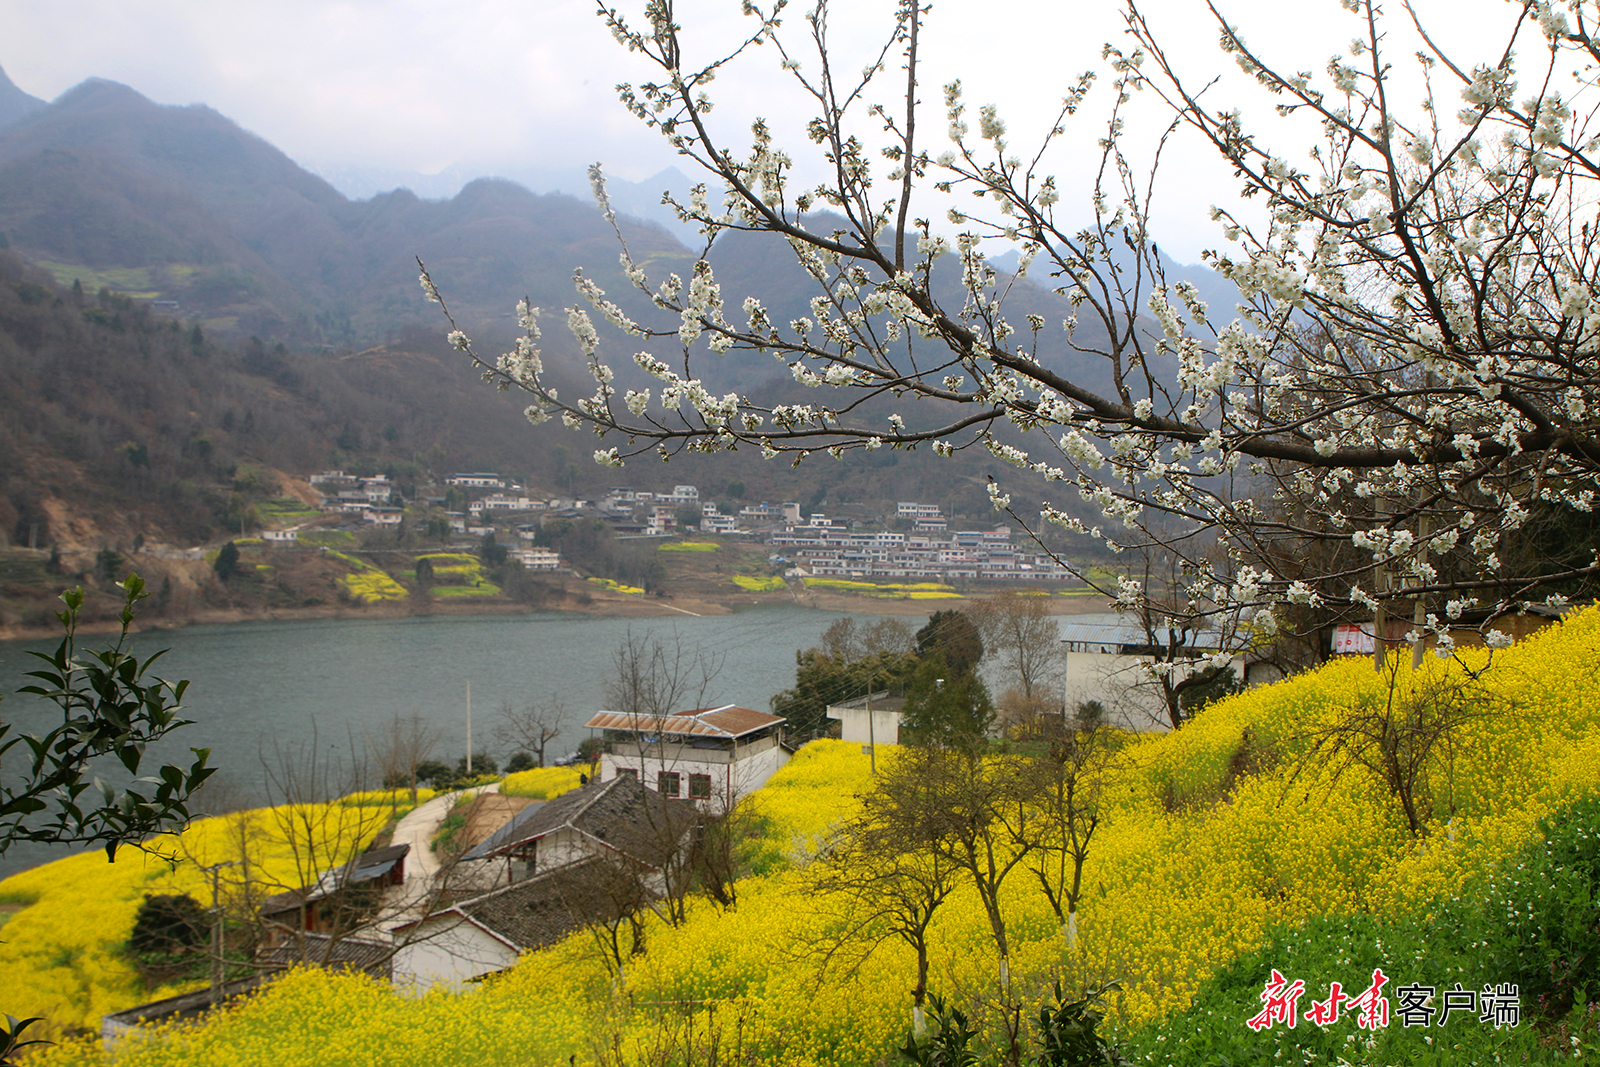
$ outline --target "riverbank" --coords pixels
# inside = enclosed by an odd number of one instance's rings
[[[562,597],[533,605],[492,597],[341,603],[322,603],[298,607],[244,604],[196,607],[181,614],[145,615],[135,621],[134,632],[164,632],[199,626],[259,622],[294,622],[314,620],[365,620],[422,617],[487,617],[527,615],[551,611],[577,616],[607,618],[647,618],[724,616],[755,607],[793,604],[826,612],[921,617],[942,610],[956,610],[1004,591],[1009,587],[988,588],[946,597],[899,597],[864,595],[831,589],[808,588],[796,580],[783,590],[754,592],[730,588],[725,595],[707,595],[652,597],[617,592],[600,585],[575,578],[564,580]],[[1107,602],[1097,595],[1056,595],[1047,598],[1049,614],[1065,616],[1107,612]],[[59,626],[0,624],[0,641],[33,641],[60,636]],[[112,619],[96,619],[80,625],[81,634],[116,633],[120,626]]]

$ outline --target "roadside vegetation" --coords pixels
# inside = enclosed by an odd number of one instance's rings
[[[1510,649],[1375,671],[1369,659],[1350,660],[1212,704],[1177,732],[1153,737],[1098,733],[1112,756],[1075,779],[1077,817],[1094,816],[1070,933],[1028,862],[1067,853],[1047,837],[1009,839],[1024,861],[993,897],[1008,936],[1006,982],[981,887],[958,872],[927,930],[929,1009],[924,1040],[962,1043],[953,1010],[969,1020],[964,1043],[980,1064],[1013,1062],[1043,1041],[1037,1015],[1081,1020],[1094,1002],[1106,1014],[1089,1029],[1138,1062],[1484,1062],[1594,1052],[1595,924],[1570,920],[1599,885],[1600,708],[1591,697],[1600,649],[1600,611],[1589,611]],[[648,916],[645,947],[620,981],[585,934],[533,956],[471,994],[402,998],[365,978],[299,973],[203,1024],[119,1049],[126,1067],[252,1061],[266,1047],[279,1065],[363,1063],[379,1034],[389,1055],[441,1064],[588,1063],[722,1060],[845,1067],[893,1061],[907,1034],[917,959],[909,943],[853,921],[845,898],[819,890],[818,874],[847,831],[880,806],[925,750],[879,748],[876,779],[859,744],[812,742],[747,803],[758,835],[745,846],[736,907],[694,898],[677,926]],[[126,939],[139,893],[197,888],[194,870],[77,858],[0,883],[0,900],[36,902],[13,915],[5,952],[29,952],[28,971],[8,959],[1,982],[43,993],[20,1011],[46,1014],[70,1003],[85,1027],[133,994],[110,946]],[[1522,984],[1515,1028],[1459,1013],[1441,1028],[1402,1025],[1398,986]],[[1358,1027],[1355,1007],[1319,1026],[1305,1016],[1336,980],[1351,998],[1366,988],[1381,967],[1394,1005],[1387,1027]],[[1297,1025],[1250,1026],[1274,971],[1305,984]],[[1049,761],[997,751],[973,757],[971,781],[1002,780]],[[44,1051],[42,1064],[100,1064],[104,1053],[91,1040]]]

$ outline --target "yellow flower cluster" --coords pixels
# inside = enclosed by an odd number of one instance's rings
[[[416,560],[429,560],[436,575],[461,575],[472,577],[481,575],[482,567],[480,557],[467,553],[441,553],[418,554]]]
[[[381,571],[370,570],[345,576],[339,579],[339,585],[354,599],[369,603],[387,600],[403,600],[409,596],[408,591],[387,574]]]
[[[684,541],[664,544],[660,545],[658,550],[662,552],[693,552],[697,553],[716,552],[719,546],[715,543],[705,542],[692,542]]]
[[[1012,944],[1012,978],[1024,1003],[1043,998],[1058,978],[1068,989],[1120,980],[1112,1007],[1124,1024],[1155,1019],[1187,1006],[1200,984],[1237,953],[1260,944],[1272,923],[1353,910],[1393,916],[1420,908],[1527,840],[1539,816],[1600,784],[1600,703],[1590,697],[1600,653],[1600,612],[1590,611],[1506,651],[1464,657],[1477,676],[1448,661],[1375,672],[1370,660],[1347,661],[1218,703],[1173,734],[1128,739],[1101,793],[1107,798],[1085,871],[1076,946],[1070,946],[1032,875],[1020,868],[1006,883],[1001,900]],[[831,828],[849,817],[874,780],[860,745],[819,740],[804,748],[748,802],[765,848],[730,909],[693,899],[680,926],[649,917],[645,951],[616,975],[589,933],[525,958],[515,970],[469,994],[400,998],[362,979],[299,974],[196,1029],[167,1032],[117,1056],[128,1067],[177,1067],[197,1062],[367,1067],[379,1041],[386,1057],[449,1064],[647,1062],[721,1059],[803,1067],[853,1067],[886,1059],[908,1024],[915,961],[898,940],[841,943],[840,904],[817,895],[804,867]],[[998,956],[976,892],[963,884],[932,924],[931,984],[990,1029]],[[1385,709],[1407,730],[1448,712],[1450,757],[1424,761],[1414,797],[1426,832],[1413,834],[1396,792],[1352,725]],[[100,1063],[102,1054],[92,1044],[50,1051],[45,1063]],[[38,892],[67,879],[41,873],[36,881],[0,890]],[[5,930],[12,944],[31,940],[19,926],[30,907]],[[877,755],[880,773],[897,758],[886,746]]]
[[[641,588],[630,586],[611,579],[589,577],[587,581],[600,585],[612,591],[635,596],[643,596],[645,591]]]
[[[429,591],[431,595],[438,597],[460,597],[493,596],[498,595],[501,591],[500,587],[487,581],[482,581],[476,584],[462,586],[452,585],[432,586]]]
[[[730,580],[741,589],[753,592],[775,591],[786,588],[787,584],[783,578],[778,576],[758,577],[735,575]]]
[[[326,554],[349,564],[354,572],[338,579],[339,586],[354,599],[367,603],[389,600],[403,600],[409,596],[408,591],[385,572],[358,558],[344,553],[330,550]]]
[[[364,807],[375,807],[387,809],[397,816],[403,814],[413,806],[410,789],[402,788],[391,790],[380,790],[350,793],[340,798],[337,803],[345,806]],[[437,795],[436,791],[427,787],[418,787],[416,794],[416,803],[421,804]]]
[[[961,598],[961,594],[954,591],[953,587],[938,583],[877,583],[827,578],[807,578],[803,581],[808,588],[833,589],[856,593],[871,597],[897,599],[936,599]]]
[[[546,800],[559,796],[579,785],[579,777],[588,769],[574,766],[537,768],[506,775],[502,781],[501,791],[504,795]]]
[[[109,865],[103,852],[83,853],[0,880],[0,900],[27,904],[7,922],[0,946],[0,1010],[20,1017],[43,1016],[53,1027],[99,1029],[101,1016],[182,991],[177,988],[148,990],[123,949],[144,896],[189,893],[209,907],[212,887],[200,867],[230,860],[238,865],[223,869],[218,883],[226,913],[246,912],[264,896],[309,884],[322,871],[343,862],[373,839],[394,815],[394,805],[378,803],[374,794],[363,794],[346,803],[294,805],[236,813],[197,821],[181,834],[156,838],[144,852],[124,848]],[[408,808],[409,792],[391,794]]]

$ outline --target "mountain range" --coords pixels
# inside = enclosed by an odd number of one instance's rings
[[[308,465],[508,470],[539,488],[591,492],[617,476],[574,459],[594,447],[558,427],[529,428],[514,398],[488,391],[443,340],[446,325],[417,285],[417,259],[424,260],[460,324],[490,356],[512,341],[514,303],[524,296],[558,321],[575,296],[572,277],[579,266],[639,320],[675,326],[628,284],[618,264],[617,235],[591,202],[560,193],[537,194],[506,178],[473,179],[447,199],[427,199],[404,187],[354,200],[210,107],[157,105],[126,85],[91,78],[46,104],[21,91],[0,73],[0,257],[0,297],[0,536],[23,542],[44,522],[57,532],[72,528],[71,499],[93,514],[79,545],[157,533],[192,544],[233,521],[229,502],[239,465],[305,473]],[[752,496],[834,502],[928,498],[982,510],[991,457],[974,449],[951,467],[923,453],[876,453],[793,470],[761,462],[747,450],[731,456],[675,458],[671,472],[634,469],[627,477],[649,487],[663,481],[744,482]],[[758,293],[780,323],[808,314],[813,283],[773,238],[733,233],[721,238],[710,255],[729,308]],[[737,390],[771,403],[816,400],[774,360],[731,353],[703,360],[698,370],[714,392]],[[635,259],[655,275],[688,273],[696,257],[661,223],[621,214],[617,224]],[[1102,363],[1045,330],[1039,358],[1089,387],[1108,388]],[[1007,298],[1013,320],[1034,311],[1053,324],[1072,312],[1064,298],[1022,281]],[[582,362],[566,330],[546,327],[546,367],[581,388]],[[614,183],[618,203],[648,213],[649,183]],[[955,268],[944,264],[934,278],[958,307],[961,302]],[[606,351],[625,354],[637,343],[611,332]],[[653,179],[682,194],[683,176],[670,170]],[[890,409],[868,404],[855,415],[881,421]],[[907,419],[939,417],[923,403]],[[638,372],[623,359],[619,385]]]

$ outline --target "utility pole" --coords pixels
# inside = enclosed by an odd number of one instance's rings
[[[469,778],[472,774],[472,740],[471,717],[470,679],[466,684],[466,740],[467,744],[466,761],[466,773]]]
[[[211,921],[212,931],[211,973],[209,1004],[214,1008],[220,1003],[223,971],[223,931],[220,904],[220,892],[219,888],[220,870],[226,867],[237,865],[238,861],[224,861],[209,866],[205,866],[200,869],[210,875],[213,896]]]
[[[868,718],[869,732],[869,752],[871,773],[876,776],[875,743],[875,725],[871,705],[871,699],[874,676],[869,673],[869,683],[866,698],[866,710]]]

